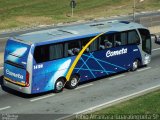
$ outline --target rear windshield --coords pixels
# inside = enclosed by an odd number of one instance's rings
[[[6,53],[17,57],[23,57],[27,55],[29,51],[30,47],[30,45],[29,45],[15,41],[11,40],[8,40],[6,46],[5,51],[6,49]]]

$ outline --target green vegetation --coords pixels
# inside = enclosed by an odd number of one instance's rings
[[[130,100],[116,105],[110,106],[112,107],[105,108],[99,111],[97,111],[93,113],[81,115],[77,115],[75,119],[73,120],[94,119],[92,120],[101,119],[113,119],[113,120],[117,119],[119,120],[125,118],[123,119],[128,120],[124,117],[132,117],[132,120],[134,119],[136,120],[141,117],[146,117],[146,119],[153,120],[153,119],[158,120],[160,119],[160,90],[153,92]]]
[[[132,12],[133,0],[77,0],[77,6],[74,10],[74,17],[71,17],[71,9],[69,5],[70,0],[0,0],[0,29],[4,29],[18,27],[30,26],[42,24],[50,24],[64,22],[70,22],[80,20],[87,20],[95,18],[112,16],[114,15],[131,14]],[[140,0],[135,0],[137,1],[137,5],[136,10],[137,12],[142,11],[158,10],[160,7],[160,0],[146,0],[143,2],[138,2]]]
[[[130,100],[126,102],[120,103],[122,104],[115,105],[111,107],[104,109],[103,109],[95,113],[98,114],[157,114],[155,113],[159,114],[160,112],[160,90],[158,90],[158,91],[150,93],[146,95]]]

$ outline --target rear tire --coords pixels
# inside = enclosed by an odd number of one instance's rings
[[[70,89],[74,89],[78,86],[79,78],[77,75],[73,75],[73,77],[72,75],[70,79],[66,84],[66,88]]]
[[[57,93],[62,92],[64,87],[64,79],[60,78],[56,81],[55,85],[55,89],[53,90]]]

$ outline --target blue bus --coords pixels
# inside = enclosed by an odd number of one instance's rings
[[[89,23],[79,25],[69,26],[34,32],[24,34],[14,37],[9,38],[6,44],[4,58],[4,77],[3,79],[4,85],[12,89],[28,94],[32,94],[44,92],[53,90],[56,92],[61,92],[65,86],[66,88],[72,89],[76,88],[79,82],[85,81],[93,79],[100,77],[109,75],[123,71],[130,70],[134,71],[140,66],[149,64],[151,60],[151,38],[149,30],[141,25],[136,23],[124,21],[105,21],[101,22]]]

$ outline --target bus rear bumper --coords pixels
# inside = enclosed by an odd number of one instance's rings
[[[17,91],[23,93],[27,94],[31,94],[31,92],[30,87],[23,87],[12,83],[8,81],[6,81],[3,77],[3,85],[9,88]]]

